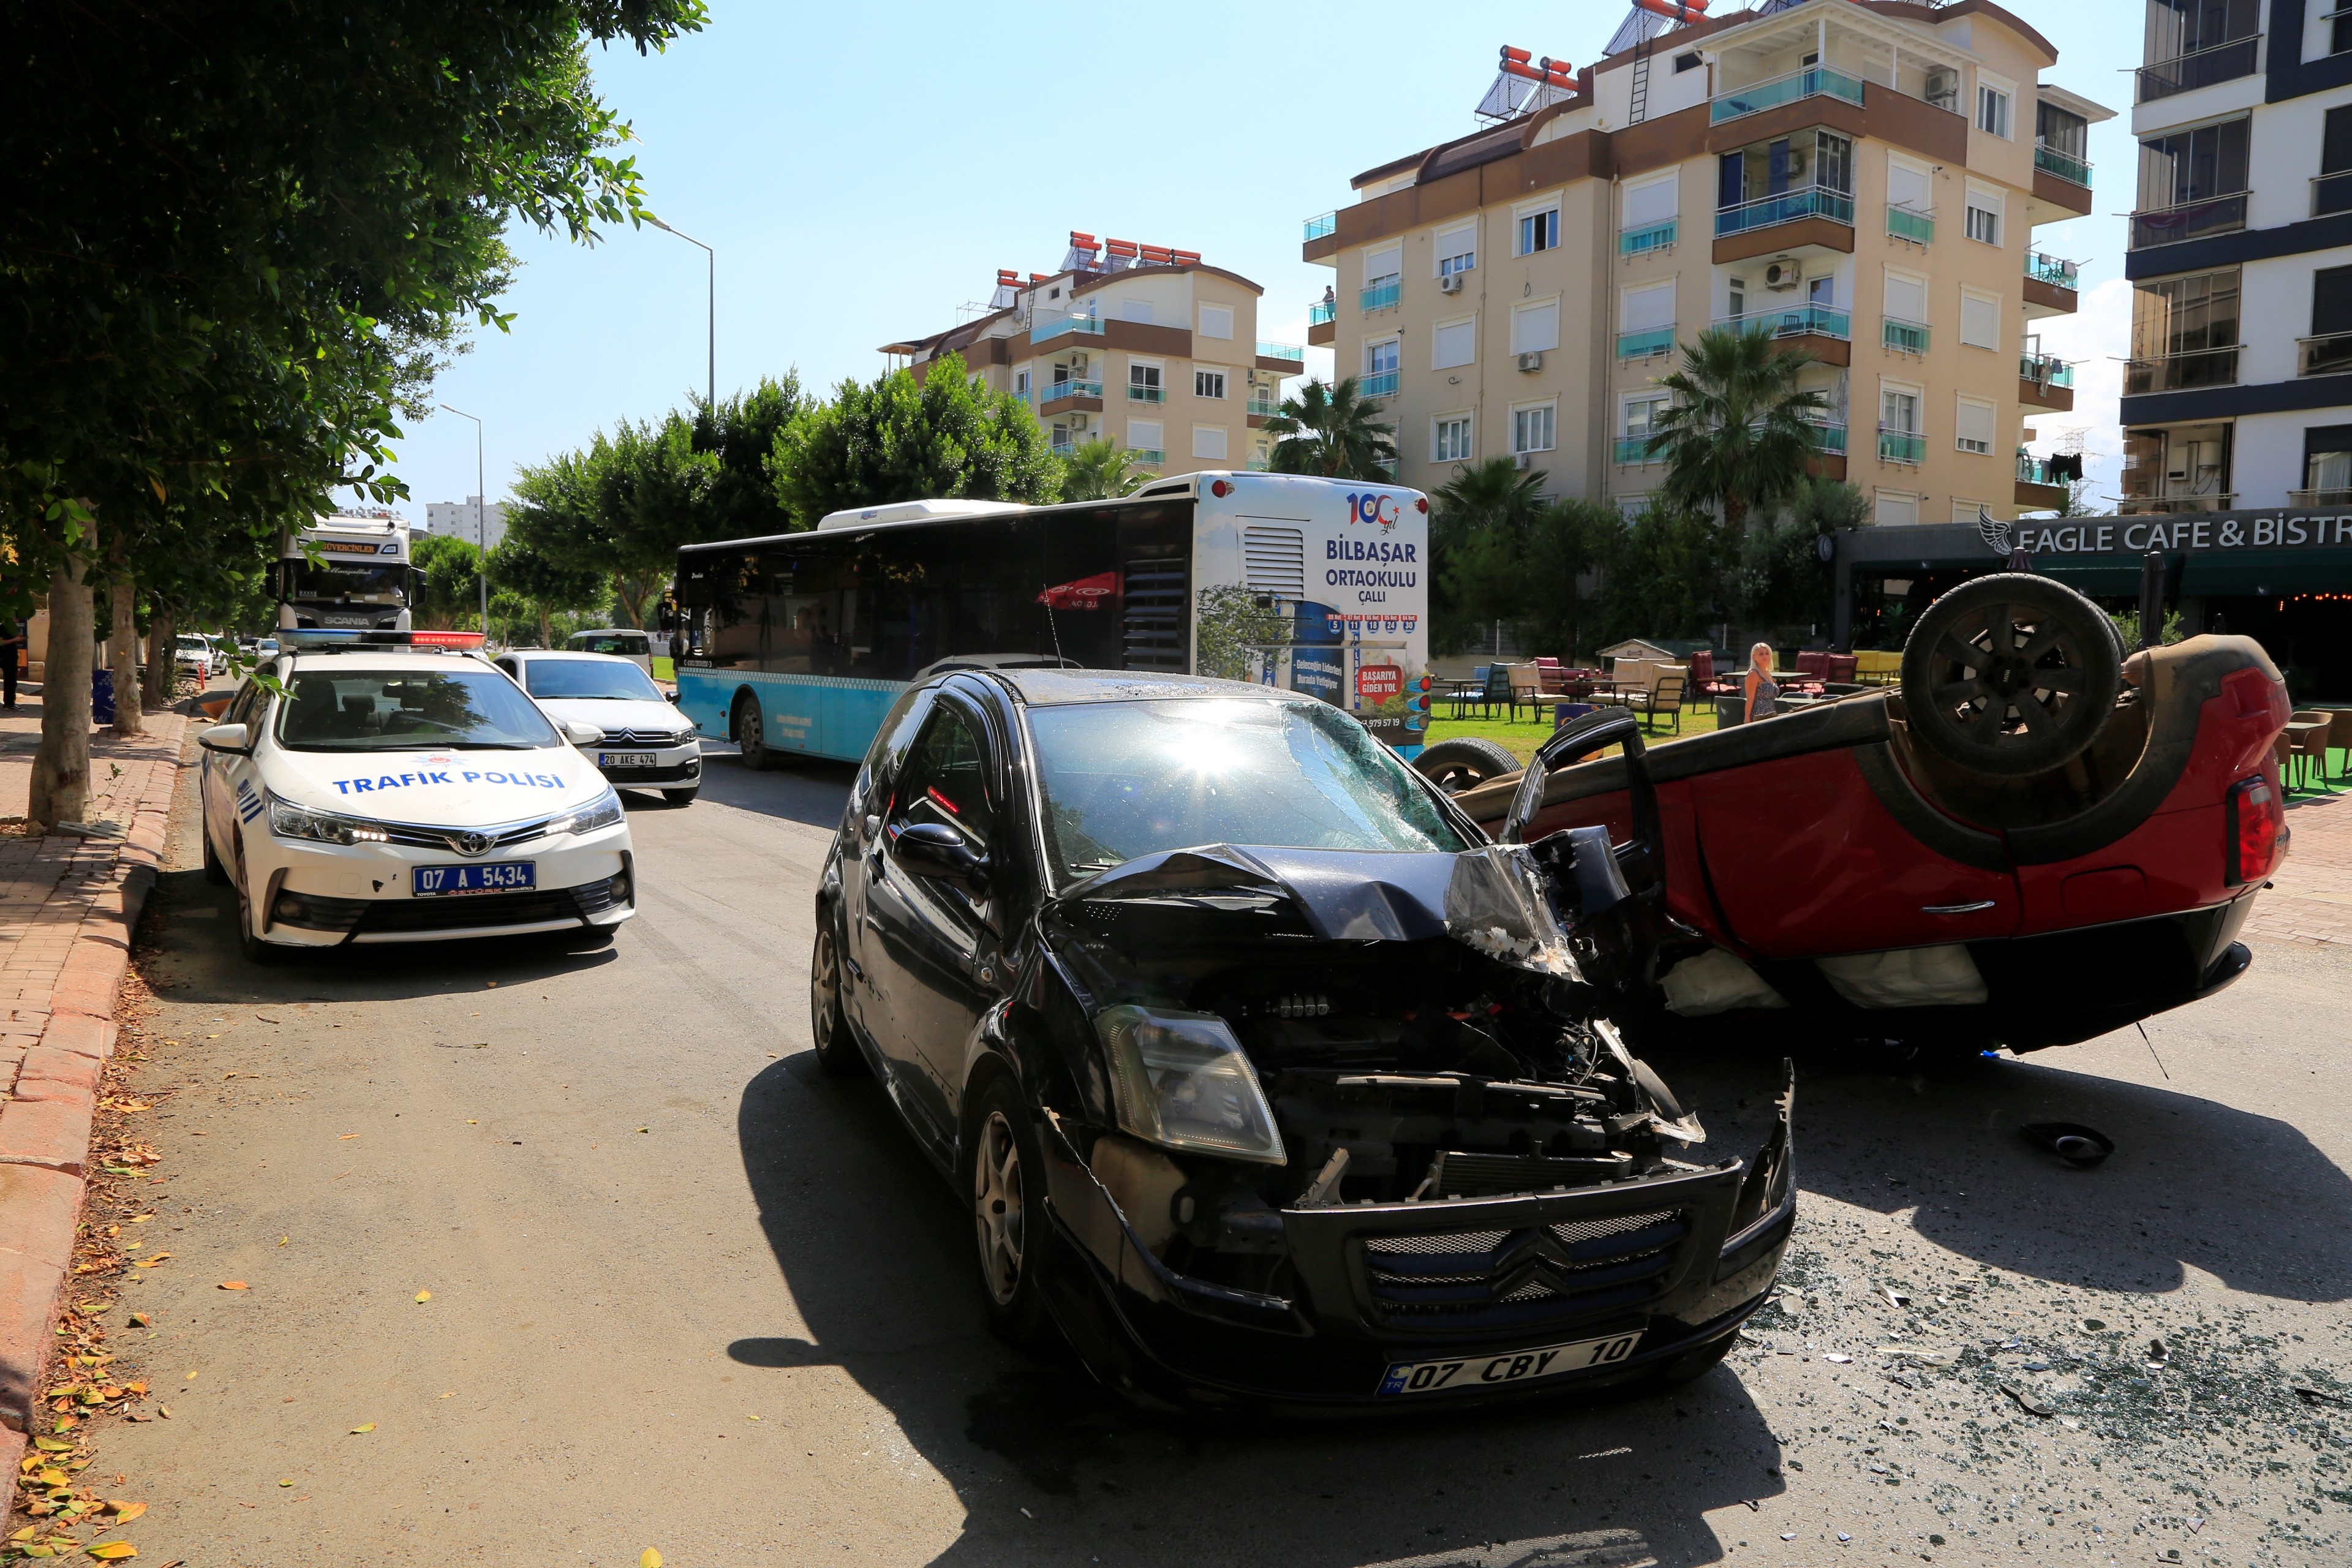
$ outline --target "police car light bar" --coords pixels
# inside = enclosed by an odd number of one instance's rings
[[[399,631],[345,628],[306,628],[278,633],[282,645],[292,648],[317,651],[404,647],[479,650],[486,641],[484,634],[438,630]]]

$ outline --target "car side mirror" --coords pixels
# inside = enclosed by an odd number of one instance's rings
[[[214,726],[201,731],[198,737],[198,744],[207,751],[247,756],[253,754],[249,727],[243,723],[226,723]]]
[[[566,739],[576,746],[584,746],[597,743],[603,740],[604,731],[600,727],[567,721],[560,723],[559,727]]]
[[[957,880],[984,887],[987,879],[988,862],[986,857],[974,853],[954,829],[941,823],[919,823],[907,826],[898,832],[893,847],[894,857],[909,874],[938,879]]]

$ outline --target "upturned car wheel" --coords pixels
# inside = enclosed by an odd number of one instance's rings
[[[1507,749],[1494,742],[1466,736],[1426,746],[1413,760],[1413,767],[1450,795],[1458,795],[1521,770],[1523,765]]]
[[[748,768],[757,771],[771,767],[774,759],[773,754],[765,744],[763,721],[760,706],[756,700],[746,699],[738,700],[732,725],[742,763]]]
[[[821,1069],[836,1076],[850,1076],[862,1069],[865,1064],[848,1031],[843,1005],[841,964],[828,918],[822,917],[810,964],[811,1029],[815,1052]]]
[[[2113,710],[2121,683],[2119,647],[2110,618],[2084,596],[2052,580],[2025,574],[1999,574],[1970,581],[1941,596],[1921,616],[1906,644],[1901,670],[1904,711],[1914,738],[1938,756],[1984,776],[2021,777],[2057,768],[2089,746]]]
[[[979,1268],[992,1329],[1010,1342],[1029,1347],[1047,1341],[1054,1331],[1040,1283],[1051,1258],[1053,1234],[1044,1205],[1044,1162],[1028,1110],[1011,1078],[999,1076],[982,1092],[967,1163]]]

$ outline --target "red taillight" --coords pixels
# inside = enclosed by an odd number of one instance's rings
[[[1415,502],[1416,510],[1421,513],[1425,514],[1429,511],[1429,504],[1426,497],[1417,497]]]
[[[2227,795],[2227,850],[2229,865],[2228,883],[2233,885],[2260,881],[2274,869],[2287,837],[2280,791],[2260,775],[2239,781]]]
[[[1218,479],[1212,482],[1211,489],[1213,496],[1223,498],[1230,494],[1233,488],[1227,480]]]

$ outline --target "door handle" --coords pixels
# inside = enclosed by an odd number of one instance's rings
[[[1947,905],[1922,906],[1921,912],[1940,916],[1955,916],[1973,913],[1996,908],[1996,900],[1989,899],[1976,901]]]

